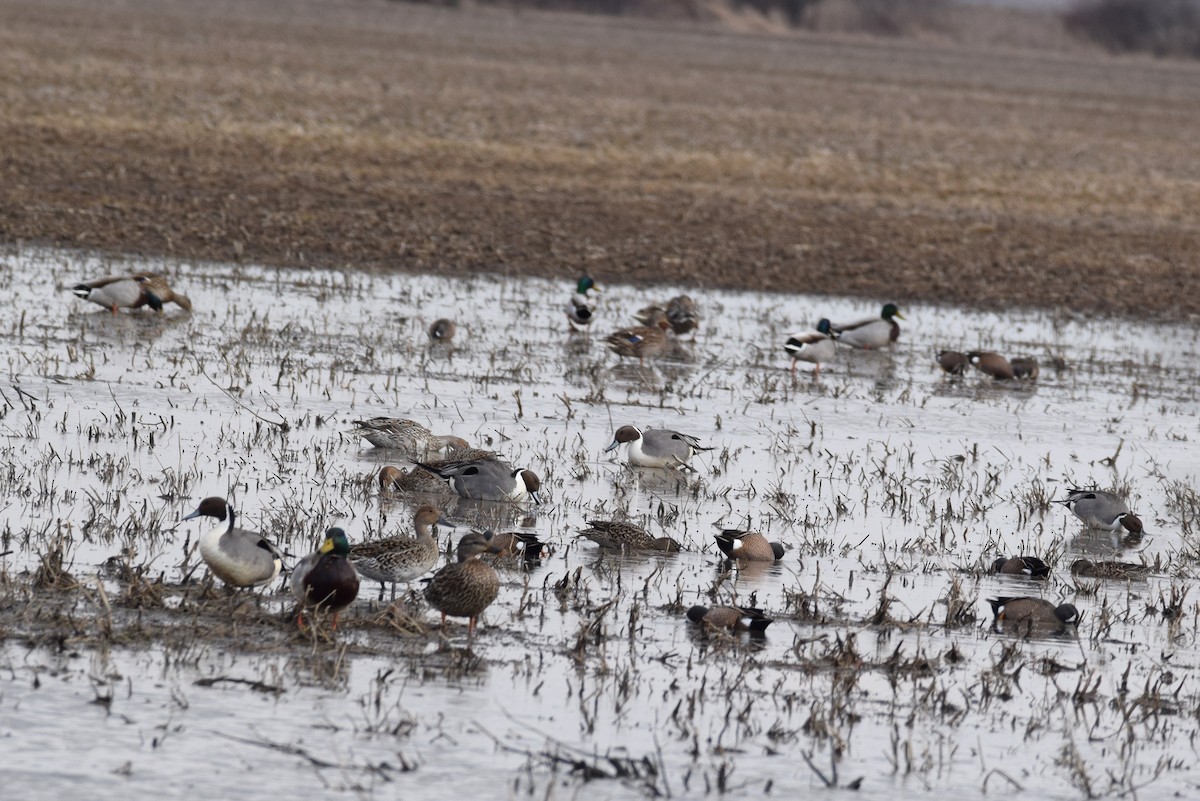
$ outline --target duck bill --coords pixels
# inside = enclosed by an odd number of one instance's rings
[[[183,517],[182,520],[184,521],[196,518],[201,516],[201,511],[198,509]]]
[[[539,491],[535,490],[528,492],[528,495],[535,505],[541,505],[542,501],[539,494]]]
[[[604,449],[604,452],[609,452],[619,447],[620,443],[618,440],[614,439],[612,443]]]

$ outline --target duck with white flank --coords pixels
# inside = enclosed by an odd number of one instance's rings
[[[905,319],[894,303],[888,303],[882,307],[880,316],[861,320],[847,324],[831,326],[831,330],[838,341],[858,349],[877,349],[885,347],[897,341],[900,334],[900,328],[894,318]]]
[[[688,461],[698,452],[713,450],[713,448],[702,446],[696,437],[671,430],[657,429],[650,429],[643,431],[635,426],[625,425],[616,431],[612,443],[605,448],[605,453],[614,450],[624,443],[628,445],[626,461],[629,465],[637,467],[670,467],[691,470]]]
[[[210,517],[218,520],[218,525],[201,535],[199,542],[200,555],[213,574],[232,587],[255,587],[267,585],[278,575],[282,567],[282,558],[277,548],[260,534],[236,527],[234,508],[222,497],[209,497],[202,500],[197,509],[182,519],[189,520],[199,517]]]

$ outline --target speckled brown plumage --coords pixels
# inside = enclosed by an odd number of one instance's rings
[[[681,551],[680,543],[669,537],[652,538],[643,528],[629,522],[589,520],[587,523],[589,527],[581,532],[581,536],[594,542],[603,549],[631,552],[640,551],[656,551],[672,553]]]
[[[480,532],[472,532],[463,538],[458,547],[459,561],[443,568],[436,573],[425,590],[425,597],[430,604],[441,612],[441,623],[444,628],[446,616],[469,618],[468,637],[473,636],[477,618],[496,598],[499,588],[499,577],[493,567],[481,561],[477,557],[488,550],[487,539]]]

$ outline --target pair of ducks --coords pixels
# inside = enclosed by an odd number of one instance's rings
[[[646,552],[678,553],[683,549],[679,542],[667,536],[654,538],[641,527],[627,521],[610,521],[588,520],[586,529],[580,532],[580,536],[595,543],[603,550],[627,553]],[[728,559],[739,562],[773,562],[784,558],[784,549],[781,543],[768,541],[764,535],[757,531],[726,529],[715,536],[717,546]]]
[[[804,361],[815,365],[813,377],[818,378],[821,364],[831,361],[835,355],[838,342],[853,348],[867,350],[884,348],[897,341],[900,334],[900,328],[895,318],[905,319],[894,303],[887,303],[882,308],[880,316],[862,319],[851,323],[834,325],[826,317],[820,320],[815,331],[793,335],[784,343],[784,350],[792,358],[791,371],[794,376],[799,361]]]
[[[1028,597],[1000,597],[988,600],[993,609],[993,628],[998,629],[1002,622],[1006,631],[1024,636],[1038,636],[1061,633],[1069,626],[1078,622],[1080,613],[1073,604],[1067,603],[1056,605],[1044,599]],[[1102,490],[1074,488],[1068,491],[1067,498],[1055,502],[1064,505],[1088,527],[1112,531],[1125,530],[1132,536],[1140,537],[1144,530],[1142,522],[1116,493]],[[1078,559],[1071,564],[1071,573],[1077,577],[1130,580],[1144,577],[1151,572],[1150,566],[1125,562]],[[1023,556],[996,559],[991,572],[1004,575],[1022,575],[1032,578],[1046,578],[1051,569],[1038,557]]]
[[[1018,379],[1033,380],[1039,376],[1039,365],[1035,357],[1017,357],[1010,360],[998,353],[986,351],[974,351],[963,353],[955,351],[943,350],[938,353],[936,360],[943,371],[952,376],[964,375],[968,367],[973,366],[981,372],[999,381]]]
[[[515,467],[491,451],[470,448],[465,439],[452,435],[434,435],[429,429],[413,420],[383,417],[354,421],[355,432],[377,448],[397,450],[415,458],[417,467],[438,479],[437,486],[432,486],[412,472],[391,468],[386,480],[381,476],[381,485],[413,491],[438,491],[447,486],[460,497],[474,500],[522,502],[528,499],[539,504],[540,478],[531,469]],[[430,461],[427,457],[442,451],[450,451],[447,458]]]
[[[426,504],[415,513],[416,538],[397,537],[351,546],[342,528],[330,528],[320,547],[295,565],[289,585],[300,610],[297,622],[303,624],[303,610],[316,609],[332,615],[335,628],[338,614],[355,600],[359,590],[359,570],[369,578],[394,583],[401,580],[409,582],[435,566],[439,550],[430,530],[433,523],[445,522],[437,508]],[[219,524],[201,536],[199,545],[201,557],[218,578],[233,587],[259,587],[271,583],[282,569],[282,557],[277,548],[261,535],[235,526],[235,510],[223,497],[208,497],[184,520],[212,516]],[[441,612],[443,629],[447,616],[469,618],[468,637],[473,636],[478,616],[498,595],[499,580],[494,568],[476,558],[493,548],[484,535],[473,531],[459,542],[456,561],[437,572],[424,590],[427,601]]]
[[[128,275],[108,276],[79,283],[72,288],[72,292],[78,297],[107,308],[115,315],[121,308],[135,309],[147,306],[161,313],[165,304],[174,302],[186,311],[192,311],[192,304],[187,296],[172,289],[164,276],[149,272],[136,272]]]

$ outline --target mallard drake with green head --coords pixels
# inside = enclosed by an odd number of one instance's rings
[[[338,614],[357,598],[360,581],[354,566],[350,559],[350,544],[343,529],[335,527],[329,529],[325,539],[316,551],[298,562],[293,571],[291,579],[291,590],[299,606],[297,624],[303,626],[303,613],[305,609],[316,609],[333,615],[332,626],[336,628]]]
[[[121,308],[134,309],[149,305],[153,310],[161,312],[166,303],[175,303],[186,311],[192,311],[192,305],[187,295],[173,291],[166,278],[159,274],[147,272],[138,272],[127,275],[108,276],[79,283],[72,288],[73,293],[80,298],[107,308],[114,314]]]
[[[791,358],[791,374],[795,375],[798,361],[803,361],[816,365],[812,377],[817,379],[822,363],[832,361],[836,353],[836,342],[832,333],[830,320],[822,318],[819,322],[815,331],[799,333],[789,337],[783,347]]]
[[[879,317],[862,319],[852,323],[831,325],[831,330],[838,341],[858,349],[877,349],[886,347],[898,340],[901,330],[895,319],[905,319],[895,304],[889,302],[883,306]]]

